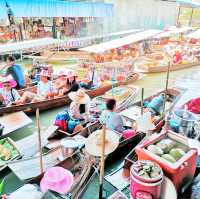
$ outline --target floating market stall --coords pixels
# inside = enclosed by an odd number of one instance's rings
[[[25,57],[39,60],[58,61],[66,60],[70,60],[75,59],[75,60],[82,59],[89,59],[89,53],[87,52],[75,51],[77,50],[72,51],[72,49],[82,48],[86,46],[92,45],[101,41],[104,41],[112,39],[116,39],[120,37],[124,37],[124,36],[139,32],[142,31],[139,29],[133,29],[124,31],[109,33],[110,34],[92,36],[88,37],[72,38],[61,40],[59,40],[59,48],[65,51],[58,51],[57,49],[53,51],[48,51],[42,52],[40,56],[33,56],[29,55]]]
[[[138,58],[135,64],[138,71],[146,73],[157,72],[166,72],[170,63],[170,71],[182,69],[200,65],[199,64],[198,55],[197,55],[195,46],[193,46],[188,42],[187,38],[187,34],[193,29],[189,27],[185,27],[185,28],[176,29],[159,34],[154,38],[154,40],[151,45],[151,52],[150,52],[144,56]]]
[[[138,42],[151,38],[161,32],[163,32],[159,30],[155,30],[151,29],[153,30],[149,30],[134,34],[119,39],[113,40],[96,45],[80,49],[80,51],[82,51],[90,53],[91,57],[89,60],[82,61],[80,64],[81,67],[85,68],[91,68],[91,67],[95,68],[95,71],[98,75],[103,81],[115,79],[119,81],[122,80],[135,70],[133,66],[135,59],[138,55],[139,47],[140,49]]]

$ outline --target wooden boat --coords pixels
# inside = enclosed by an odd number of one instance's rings
[[[94,163],[94,159],[85,154],[80,152],[81,151],[76,151],[72,154],[69,154],[64,160],[60,161],[59,162],[58,157],[62,155],[62,151],[60,147],[51,151],[47,154],[43,156],[44,166],[45,170],[53,166],[59,166],[69,170],[73,173],[74,177],[74,183],[71,188],[69,192],[73,199],[74,198],[81,198],[82,193],[83,193],[86,188],[89,181],[94,177],[95,171]],[[39,157],[37,155],[36,157],[14,162],[11,164],[9,164],[9,168],[13,171],[18,178],[26,183],[40,185],[40,182],[44,174],[45,173],[40,173],[39,161]],[[31,165],[31,170],[30,168]]]
[[[14,112],[19,111],[23,111],[28,114],[30,113],[34,113],[38,107],[40,110],[41,111],[48,110],[53,108],[60,107],[66,105],[68,105],[71,101],[67,95],[64,96],[60,97],[56,97],[52,99],[44,100],[43,100],[39,102],[23,104],[24,105],[14,105],[7,107],[0,108],[0,115],[2,114]],[[91,98],[102,95],[106,92],[112,88],[112,84],[108,85],[102,86],[94,90],[90,90],[86,91],[87,93]],[[119,82],[114,83],[114,87],[117,87],[121,85],[126,85],[135,81],[139,79],[140,77],[141,76],[137,73],[133,73],[135,74],[130,75],[125,81]],[[36,87],[30,87],[26,89],[20,91],[20,95],[21,94],[26,91],[30,91],[34,92],[36,89]]]
[[[19,129],[24,127],[25,126],[26,126],[33,122],[32,121],[24,112],[20,111],[21,112],[17,112],[13,113],[0,117],[0,124],[4,126],[4,128],[2,132],[2,134],[0,134],[0,137],[4,137],[11,133],[12,132]]]
[[[135,71],[143,73],[152,73],[167,72],[168,68],[168,66],[149,66],[151,67],[143,66],[136,66],[136,67]],[[192,63],[187,63],[172,65],[170,67],[170,71],[174,71],[179,70],[190,68],[195,66],[199,66],[200,64],[200,62],[196,62]]]
[[[67,136],[68,137],[72,137],[78,134],[80,134],[86,137],[92,132],[100,128],[102,126],[101,125],[98,120],[98,119],[93,122],[86,124],[86,125],[81,131],[77,131],[73,133],[69,133],[61,130],[56,131],[55,133],[50,136],[50,138],[56,137],[59,138]],[[135,121],[136,117],[138,117],[141,111],[141,102],[139,101],[132,104],[127,104],[130,106],[124,106],[123,108],[127,110],[120,109],[117,107],[118,112],[120,112],[120,114],[128,120],[133,121]],[[167,90],[167,100],[166,104],[167,104],[165,111],[170,111],[175,105],[182,95],[186,90],[181,88],[172,88]],[[156,125],[155,131],[161,128],[164,124],[165,123],[164,118],[160,118],[159,122]],[[149,101],[155,97],[161,94],[166,92],[163,90],[145,99],[144,101]]]

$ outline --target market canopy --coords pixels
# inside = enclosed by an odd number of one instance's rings
[[[159,34],[155,36],[155,38],[159,38],[170,37],[172,35],[174,35],[187,32],[193,29],[192,27],[185,27],[181,28],[175,28],[172,30],[167,31]]]
[[[0,46],[0,56],[1,54],[5,54],[7,53],[21,51],[21,52],[26,50],[33,49],[42,48],[46,48],[50,46],[54,46],[54,45],[58,46],[60,42],[59,40],[51,38],[43,38],[41,39],[37,39],[25,41],[12,43],[1,45]]]
[[[177,2],[183,4],[193,7],[200,7],[200,1],[198,0],[177,0]]]
[[[197,30],[187,35],[188,38],[196,39],[200,39],[200,29]]]
[[[113,4],[99,3],[75,2],[56,0],[5,0],[11,9],[15,17],[108,17],[112,16],[113,12]]]
[[[5,2],[1,1],[0,2],[0,19],[4,19],[7,18],[7,10],[5,4]]]
[[[144,40],[153,37],[163,31],[159,30],[151,29],[153,30],[149,30],[142,32],[134,34],[118,39],[113,40],[99,44],[91,46],[85,48],[81,48],[80,50],[85,51],[92,53],[101,53],[106,51],[109,50],[121,47],[127,45]]]

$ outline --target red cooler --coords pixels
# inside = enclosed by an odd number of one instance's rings
[[[194,175],[196,168],[196,163],[198,155],[197,151],[198,150],[189,148],[187,144],[187,138],[171,131],[167,131],[153,137],[151,140],[151,138],[141,145],[140,144],[137,148],[136,146],[136,151],[139,160],[148,160],[153,161],[159,164],[161,167],[165,175],[170,178],[173,182],[177,190],[178,191],[179,191],[181,187],[190,181],[194,176]],[[186,153],[179,159],[174,163],[172,163],[148,150],[147,151],[147,146],[152,145],[166,138],[168,138],[184,145],[188,147],[188,149]]]

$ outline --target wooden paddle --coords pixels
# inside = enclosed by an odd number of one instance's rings
[[[40,168],[42,174],[44,172],[43,165],[42,149],[42,147],[41,134],[40,121],[39,110],[37,107],[36,114],[36,119],[38,134],[38,144],[39,148],[40,162]]]
[[[170,65],[170,61],[168,62],[167,75],[166,79],[165,92],[165,96],[163,108],[163,115],[165,111],[166,102],[167,98],[167,93],[169,81]]]
[[[142,88],[141,93],[141,115],[143,115],[144,103],[144,88]]]
[[[99,199],[103,199],[103,186],[104,174],[105,158],[104,156],[105,152],[105,143],[106,131],[106,127],[107,126],[103,125],[103,129],[101,137],[102,141],[101,139],[102,143],[101,157],[100,166],[100,177],[99,181],[100,179],[99,188]]]

